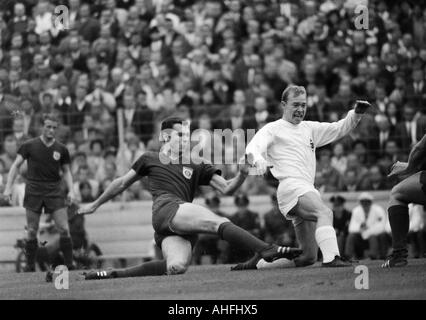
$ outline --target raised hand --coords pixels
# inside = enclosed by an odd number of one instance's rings
[[[369,107],[371,107],[371,105],[368,101],[362,100],[357,100],[355,104],[355,113],[362,114],[364,114]]]

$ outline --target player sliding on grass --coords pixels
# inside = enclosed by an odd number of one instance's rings
[[[285,217],[293,222],[297,239],[303,251],[301,255],[292,261],[282,259],[271,264],[267,263],[258,255],[246,262],[235,266],[232,270],[256,269],[264,267],[285,266],[306,266],[315,263],[319,246],[322,253],[324,267],[340,267],[351,266],[350,262],[343,260],[340,256],[335,231],[333,227],[333,213],[323,202],[319,192],[314,187],[314,181],[316,166],[315,150],[319,147],[326,145],[343,137],[356,127],[362,116],[370,105],[367,101],[357,101],[354,110],[349,111],[345,119],[332,123],[324,123],[309,121],[303,121],[306,113],[306,92],[304,87],[291,85],[285,89],[282,95],[283,118],[276,121],[269,123],[259,130],[246,148],[246,152],[250,163],[254,163],[258,174],[264,174],[269,163],[271,167],[271,173],[280,182],[277,191],[277,198],[280,210]]]
[[[206,163],[196,164],[189,164],[182,158],[189,141],[189,127],[182,118],[169,118],[161,123],[161,140],[165,142],[161,152],[147,152],[138,159],[127,174],[114,180],[102,195],[92,203],[78,210],[80,214],[91,214],[100,206],[120,193],[144,176],[148,176],[150,190],[153,196],[153,211],[152,222],[155,233],[154,237],[157,245],[162,249],[165,260],[147,262],[137,266],[124,269],[101,271],[91,271],[85,275],[86,280],[125,277],[147,276],[185,273],[192,259],[192,250],[197,238],[197,233],[206,233],[217,234],[223,239],[239,247],[251,250],[267,261],[282,258],[292,259],[301,253],[300,249],[267,244],[239,227],[233,224],[226,218],[218,216],[206,208],[192,203],[196,189],[200,185],[209,185],[224,194],[232,194],[244,181],[248,173],[248,165],[241,165],[238,175],[234,178],[228,181],[220,176],[220,172],[211,165]],[[165,163],[173,161],[179,160],[179,163]]]
[[[388,215],[392,233],[392,242],[393,252],[385,261],[382,266],[384,268],[401,267],[407,265],[408,250],[407,249],[407,237],[409,229],[409,221],[408,204],[413,203],[422,205],[426,205],[426,134],[422,139],[414,146],[409,155],[408,163],[396,162],[393,166],[389,176],[397,176],[404,179],[392,188],[388,209]]]

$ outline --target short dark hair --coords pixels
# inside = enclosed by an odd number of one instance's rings
[[[205,200],[205,204],[209,206],[214,205],[219,205],[221,201],[220,202],[220,198],[216,195],[213,196],[209,197],[208,196]]]
[[[104,144],[102,140],[98,139],[95,139],[91,141],[90,144],[90,149],[92,150],[95,144],[99,144],[101,147],[103,151],[104,147]]]
[[[243,194],[237,194],[234,199],[234,203],[238,206],[247,206],[249,204],[249,200],[246,194],[242,193]]]
[[[44,124],[46,120],[50,120],[50,121],[59,123],[59,120],[56,114],[52,113],[45,113],[42,118],[43,124]]]
[[[173,129],[173,126],[176,124],[182,124],[187,121],[186,120],[180,117],[171,117],[164,119],[161,124],[161,130],[169,129]]]

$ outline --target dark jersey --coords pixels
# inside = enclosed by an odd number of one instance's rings
[[[60,189],[61,179],[60,171],[63,164],[70,164],[70,156],[66,147],[61,142],[56,141],[49,147],[44,144],[40,137],[37,137],[29,140],[22,144],[19,149],[18,152],[28,163],[26,187],[26,192],[33,194],[31,195],[57,196]]]
[[[208,185],[212,177],[215,173],[220,175],[222,173],[213,166],[207,163],[195,164],[165,164],[160,161],[159,152],[146,152],[133,164],[132,169],[136,171],[139,176],[148,176],[148,187],[153,196],[154,200],[159,196],[164,194],[174,196],[185,202],[192,202],[195,193],[199,185]]]

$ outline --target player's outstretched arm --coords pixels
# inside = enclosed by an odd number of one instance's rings
[[[4,192],[3,193],[4,197],[10,202],[11,202],[12,192],[12,187],[16,178],[19,169],[23,163],[24,162],[24,158],[18,153],[15,160],[12,165],[10,169],[8,174],[7,181]]]
[[[229,180],[226,180],[222,177],[220,175],[214,174],[210,181],[210,185],[216,190],[225,195],[232,195],[242,184],[245,180],[248,174],[249,166],[244,160],[240,160],[239,171],[237,175],[233,178]]]
[[[361,100],[357,100],[353,109],[349,111],[346,117],[336,122],[329,123],[327,122],[309,122],[313,130],[314,142],[318,148],[319,147],[326,145],[340,139],[351,132],[357,126],[363,115],[366,111],[371,106],[369,102]]]
[[[96,200],[86,206],[82,207],[78,210],[78,214],[90,214],[94,212],[104,203],[108,201],[116,196],[121,193],[129,187],[135,182],[141,178],[132,168],[128,173],[112,181],[110,185],[106,189]]]

